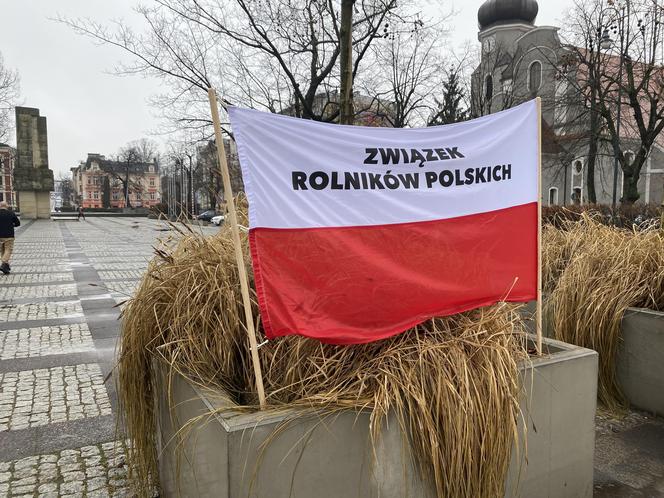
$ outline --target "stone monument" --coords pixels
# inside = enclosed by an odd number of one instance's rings
[[[54,190],[54,174],[48,167],[47,128],[46,117],[41,117],[37,108],[16,107],[16,134],[17,138],[16,161],[14,172],[14,188],[18,198],[18,205],[22,218],[29,219],[50,218],[50,192]]]

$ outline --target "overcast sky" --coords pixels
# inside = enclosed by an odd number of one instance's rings
[[[114,64],[121,60],[129,60],[119,49],[96,45],[90,40],[73,33],[70,28],[49,19],[59,14],[68,17],[89,17],[99,21],[122,18],[136,27],[138,20],[132,10],[137,0],[0,0],[0,49],[8,66],[18,70],[21,78],[22,105],[37,107],[48,120],[49,161],[57,179],[60,173],[66,173],[91,151],[111,155],[129,141],[147,136],[157,128],[158,122],[147,103],[147,98],[158,90],[156,80],[145,79],[138,76],[120,77],[110,74]],[[455,46],[461,46],[465,40],[477,41],[477,11],[483,0],[455,1],[451,4],[457,13],[450,41]],[[565,9],[571,4],[571,0],[541,1],[539,14],[536,23],[540,25],[557,25]]]

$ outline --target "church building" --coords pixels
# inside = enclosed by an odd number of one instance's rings
[[[573,107],[583,105],[576,102],[568,79],[570,72],[560,71],[564,61],[569,59],[570,51],[560,40],[558,27],[535,25],[539,5],[536,0],[487,0],[478,10],[479,40],[481,47],[481,61],[472,73],[471,112],[475,117],[503,110],[539,96],[542,100],[542,200],[544,205],[562,205],[586,203],[588,199],[586,165],[588,150],[588,128],[579,123],[577,118],[572,126],[572,116],[578,116]],[[638,202],[661,204],[664,176],[664,148],[655,143],[640,176],[638,187],[640,198]],[[614,170],[614,158],[607,140],[600,140],[595,172],[595,186],[597,202],[601,204],[611,204],[613,196]],[[641,142],[625,135],[621,140],[622,149],[628,157],[634,157],[633,152]],[[617,181],[618,201],[622,190],[622,171],[618,170]]]

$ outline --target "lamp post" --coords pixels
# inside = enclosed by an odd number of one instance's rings
[[[611,10],[618,16],[618,29],[620,40],[620,46],[618,76],[618,100],[616,118],[616,136],[618,143],[618,148],[620,152],[620,137],[621,122],[623,66],[627,42],[625,30],[625,10],[626,8],[627,27],[629,27],[630,2],[628,1],[618,9],[612,6],[607,7],[600,12],[600,31],[602,28],[602,19],[606,10]],[[613,178],[612,201],[612,212],[615,217],[617,201],[617,190],[619,166],[619,154],[614,153],[614,167]],[[614,41],[611,39],[608,28],[604,27],[602,35],[599,44],[602,49],[608,50],[614,45]]]

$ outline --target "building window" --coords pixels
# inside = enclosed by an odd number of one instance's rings
[[[581,159],[576,159],[572,165],[572,172],[571,185],[572,189],[571,196],[572,202],[575,204],[579,204],[583,203],[583,177],[585,168],[584,165],[584,161]]]
[[[95,192],[93,193],[93,197],[96,201],[99,198],[98,193],[99,192]]]
[[[485,79],[485,95],[487,102],[491,102],[493,95],[493,79],[491,75],[487,75]]]
[[[0,192],[0,202],[4,201],[4,193]]]
[[[153,192],[150,193],[150,198],[151,200],[155,200],[155,193]]]
[[[557,205],[558,203],[558,188],[552,186],[549,190],[549,195],[548,204],[551,205]]]
[[[528,87],[529,91],[533,92],[537,92],[541,86],[542,78],[542,66],[541,62],[537,61],[533,61],[529,66],[528,75]]]
[[[154,178],[150,178],[150,187],[154,187],[155,185],[155,180]]]
[[[556,97],[555,109],[554,114],[554,124],[559,125],[564,125],[567,120],[567,113],[569,105],[569,102],[566,101],[566,97],[568,90],[569,85],[567,81],[559,81],[557,84],[555,93]]]

